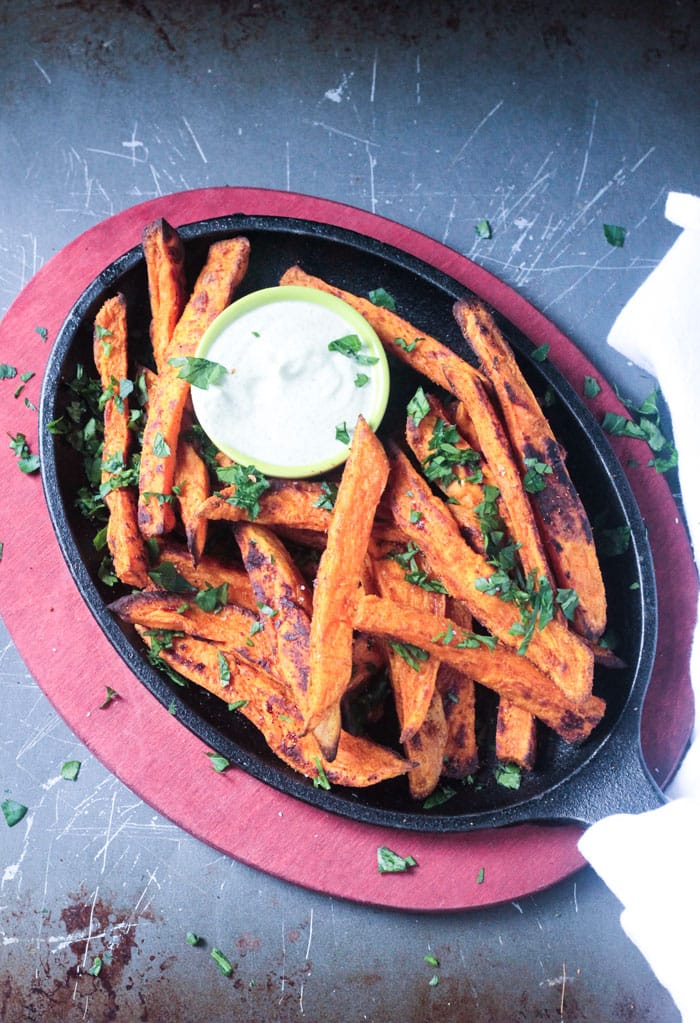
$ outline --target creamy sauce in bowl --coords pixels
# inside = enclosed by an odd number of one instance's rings
[[[338,466],[346,459],[358,414],[377,430],[386,409],[389,392],[389,368],[381,343],[367,321],[344,301],[324,292],[296,286],[280,286],[254,292],[233,303],[207,328],[196,355],[225,368],[208,388],[192,387],[193,408],[202,427],[216,446],[239,464],[253,465],[266,474],[290,478],[313,476]]]

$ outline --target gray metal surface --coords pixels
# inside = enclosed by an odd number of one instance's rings
[[[505,279],[554,320],[627,395],[643,398],[653,383],[604,345],[614,317],[678,233],[662,219],[667,190],[700,192],[699,19],[697,4],[532,2],[338,3],[89,2],[31,3],[0,3],[0,313],[51,256],[92,224],[136,202],[172,191],[221,184],[267,187],[324,196],[378,213],[441,240]],[[680,1016],[619,924],[619,904],[588,869],[542,893],[487,910],[420,915],[373,910],[303,891],[222,857],[168,822],[123,787],[73,736],[27,673],[3,626],[0,632],[0,785],[31,810],[13,830],[0,825],[0,1018],[8,1023],[39,1020],[373,1020],[572,1020],[676,1022]],[[611,248],[602,236],[604,221],[628,228],[625,248]],[[232,959],[234,976],[223,978],[208,954],[215,944]],[[62,782],[59,767],[68,758],[83,761],[78,782]],[[491,240],[478,239],[473,226],[483,217],[493,225]],[[184,940],[188,929],[201,934],[206,944],[193,949]],[[99,977],[87,973],[95,954],[106,954]]]

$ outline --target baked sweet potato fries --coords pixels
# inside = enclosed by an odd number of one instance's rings
[[[140,635],[152,661],[225,701],[255,725],[279,759],[320,785],[369,786],[404,774],[414,800],[427,800],[445,779],[471,779],[492,745],[497,760],[531,770],[537,759],[537,723],[573,743],[583,742],[604,715],[604,702],[593,693],[594,646],[606,626],[605,592],[588,519],[565,467],[564,455],[495,320],[481,302],[457,302],[453,313],[479,364],[477,368],[388,308],[291,267],[278,282],[325,290],[345,300],[367,319],[390,354],[413,369],[416,385],[400,435],[379,437],[359,416],[343,471],[323,480],[268,480],[253,466],[234,466],[198,432],[181,365],[194,354],[203,332],[244,283],[251,246],[243,236],[214,243],[188,296],[184,247],[176,230],[161,219],[145,227],[142,240],[151,310],[152,361],[140,448],[119,384],[133,368],[124,296],[110,297],[95,320],[94,355],[103,395],[104,435],[101,482],[109,513],[108,544],[117,578],[131,589],[109,606]],[[481,691],[498,701],[497,722],[485,739],[478,717]],[[136,452],[139,473],[120,473]]]

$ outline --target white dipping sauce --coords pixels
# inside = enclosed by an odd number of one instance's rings
[[[341,463],[348,455],[348,442],[336,439],[336,430],[346,428],[350,439],[359,413],[375,428],[383,415],[388,395],[388,367],[380,343],[365,320],[344,302],[318,291],[311,300],[307,288],[274,288],[248,296],[228,308],[206,333],[198,354],[225,367],[228,371],[206,389],[192,387],[192,397],[198,421],[215,444],[238,462],[250,464],[271,475],[311,475]],[[356,358],[329,349],[329,343],[349,336],[362,342]]]

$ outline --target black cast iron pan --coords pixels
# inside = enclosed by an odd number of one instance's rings
[[[149,313],[145,268],[140,247],[133,248],[105,269],[76,302],[57,337],[44,378],[40,414],[40,449],[45,496],[57,539],[80,592],[102,630],[137,677],[165,707],[175,707],[177,718],[211,747],[265,783],[320,808],[367,823],[431,832],[461,831],[531,821],[573,821],[587,824],[614,812],[647,810],[665,800],[642,761],[639,731],[643,700],[654,662],[656,634],[656,596],[652,560],[643,522],[623,471],[600,428],[571,387],[551,363],[532,360],[533,345],[505,320],[499,320],[535,393],[544,400],[553,429],[567,451],[569,471],[581,495],[601,550],[608,531],[627,526],[631,540],[625,552],[601,559],[609,606],[610,631],[616,635],[623,668],[596,667],[594,691],[607,701],[606,716],[583,745],[572,747],[544,728],[538,736],[538,763],[516,791],[497,784],[487,738],[482,744],[484,766],[468,784],[449,783],[455,794],[442,804],[429,810],[411,800],[404,778],[364,790],[320,789],[275,759],[255,728],[221,701],[192,685],[182,689],[148,663],[137,635],[106,609],[121,591],[104,585],[97,574],[101,557],[92,544],[94,529],[75,507],[76,492],[85,483],[80,456],[47,426],[64,413],[72,395],[65,383],[74,379],[78,365],[92,367],[92,322],[104,299],[120,290],[127,298],[131,344],[137,358],[147,362]],[[191,224],[179,229],[186,246],[189,277],[193,281],[212,241],[241,232],[251,241],[250,269],[240,294],[275,284],[286,267],[298,262],[308,271],[361,295],[381,286],[393,295],[403,316],[473,361],[452,316],[453,301],[470,295],[463,286],[434,268],[393,247],[343,229],[296,219],[235,215]],[[382,432],[398,429],[418,380],[401,363],[392,364],[392,394]],[[480,711],[486,735],[494,714],[493,700],[485,693]]]

